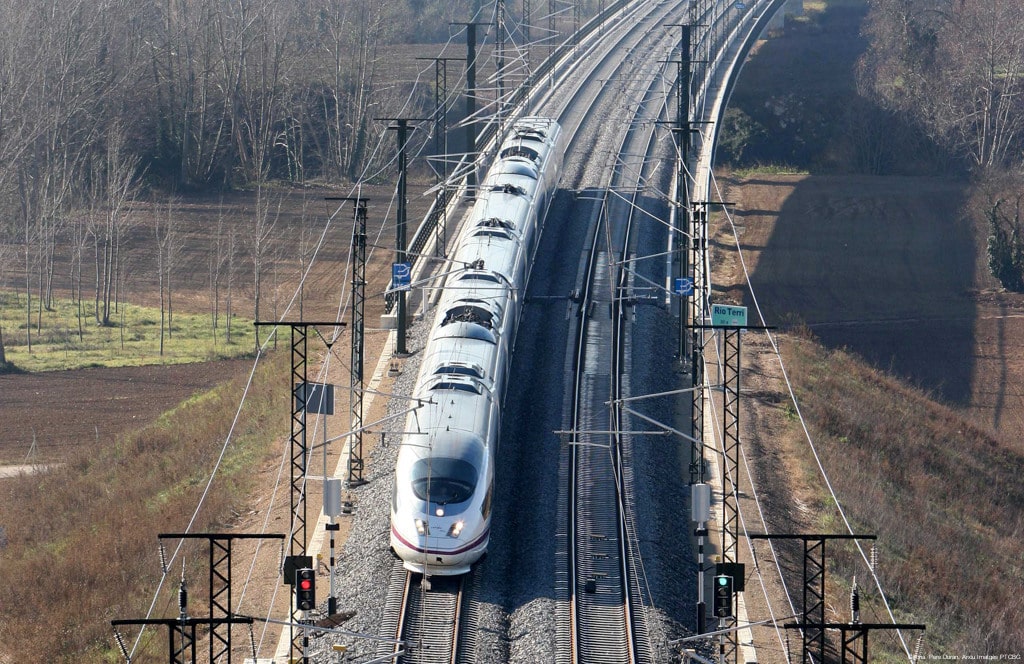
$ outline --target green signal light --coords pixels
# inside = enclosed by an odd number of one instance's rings
[[[723,576],[718,578],[718,581],[719,585],[724,586],[728,584],[728,579]]]

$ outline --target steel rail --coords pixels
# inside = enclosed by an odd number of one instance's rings
[[[571,653],[573,662],[620,661],[633,662],[651,660],[651,652],[641,648],[636,635],[638,627],[632,589],[635,584],[632,574],[625,498],[627,494],[621,436],[612,433],[609,454],[588,449],[575,436],[570,451],[570,466],[569,567]],[[597,299],[594,294],[599,281],[610,286],[611,339],[608,372],[611,401],[621,399],[627,333],[622,294],[630,279],[630,271],[623,269],[633,235],[636,206],[645,172],[642,166],[637,171],[623,226],[613,230],[609,217],[609,208],[621,206],[603,196],[593,232],[581,292],[581,312],[590,312]],[[588,337],[590,321],[582,320],[577,330],[572,408],[572,425],[576,431],[588,428],[585,418],[587,387],[585,383],[588,366],[595,359],[587,353],[601,355],[601,349],[593,349]],[[591,542],[581,542],[581,523],[593,524],[599,520],[615,529],[615,546],[590,547]],[[660,71],[652,74],[643,93],[644,102],[632,111],[631,127],[624,132],[616,157],[619,162],[639,128],[633,122],[660,82]],[[602,583],[599,591],[597,578],[586,579],[582,594],[579,587],[587,574],[595,574],[599,565],[587,564],[588,551],[591,557],[616,557],[604,569],[614,564],[619,569],[615,583]],[[602,487],[588,481],[599,467],[613,476],[613,482]],[[611,515],[594,515],[582,505],[584,493],[587,502],[603,503]],[[616,407],[609,410],[612,432],[621,430],[622,410]],[[608,624],[605,605],[616,604],[611,610],[622,619],[619,627]],[[651,130],[643,155],[652,153],[656,134]],[[619,187],[621,175],[615,174],[606,191]],[[645,45],[653,51],[668,39],[667,35],[660,43]],[[603,343],[609,330],[594,334]],[[608,246],[602,246],[602,235]],[[610,278],[604,282],[605,271]]]

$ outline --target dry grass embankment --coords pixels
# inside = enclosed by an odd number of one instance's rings
[[[80,662],[118,661],[109,620],[144,618],[159,579],[158,532],[182,532],[198,503],[223,446],[247,376],[191,399],[142,430],[122,438],[116,445],[68,459],[65,465],[37,475],[4,480],[0,524],[3,528],[0,552],[0,661]],[[217,476],[193,526],[193,531],[222,531],[227,516],[242,505],[252,484],[252,469],[267,458],[274,441],[287,432],[288,352],[280,352],[260,363]],[[205,543],[188,562],[192,608],[206,606]],[[178,562],[153,617],[177,616],[176,592],[180,566]],[[149,654],[165,662],[165,633],[152,633]]]
[[[788,336],[782,345],[784,361],[795,384],[799,403],[833,485],[857,531],[877,534],[880,551],[879,574],[900,621],[927,623],[924,654],[970,655],[1019,653],[1024,640],[1023,570],[1019,548],[1024,528],[1024,487],[1018,478],[1024,459],[1007,443],[897,379],[870,367],[846,351],[825,349],[809,338]],[[831,578],[848,584],[855,569],[850,548],[836,546],[830,550]],[[822,487],[813,509],[826,533],[843,531],[833,504]],[[846,598],[832,596],[829,604],[840,608],[840,618],[847,619]],[[880,633],[872,636],[872,654],[887,640]],[[869,593],[862,604],[879,611],[882,606]],[[887,621],[886,615],[865,613],[863,620]],[[795,412],[789,410],[792,431],[797,431]],[[803,472],[818,474],[807,459]]]

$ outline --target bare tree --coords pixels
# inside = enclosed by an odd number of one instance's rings
[[[228,238],[225,238],[224,209],[222,205],[219,210],[214,240],[213,249],[208,258],[210,297],[211,328],[213,333],[214,347],[217,343],[220,311],[220,292],[223,276],[226,270],[227,258],[227,248]]]
[[[84,252],[88,242],[87,218],[85,214],[79,213],[72,223],[73,243],[71,271],[70,275],[73,299],[75,300],[79,340],[84,339],[84,316],[82,295]]]
[[[230,140],[230,101],[222,86],[224,79],[218,72],[221,68],[223,11],[227,11],[218,0],[162,0],[162,11],[146,13],[150,20],[144,23],[147,61],[152,84],[152,99],[158,110],[154,115],[157,119],[158,152],[162,158],[176,165],[175,175],[178,185],[210,182],[222,165],[225,149]]]
[[[262,296],[263,277],[266,270],[273,264],[271,249],[273,235],[280,214],[283,198],[278,198],[275,211],[271,209],[272,205],[264,186],[260,185],[257,189],[256,206],[252,225],[249,231],[248,241],[249,254],[253,267],[253,282],[254,292],[253,299],[254,311],[253,315],[255,321],[259,321]],[[255,339],[255,350],[259,351],[260,341],[257,325]]]
[[[172,197],[167,204],[167,211],[165,237],[166,242],[164,259],[166,294],[167,292],[167,319],[168,337],[173,338],[173,285],[172,277],[187,243],[187,238],[181,230],[180,220],[175,216],[176,200]]]
[[[321,87],[324,91],[322,106],[324,130],[329,139],[328,160],[337,174],[356,179],[364,166],[365,153],[373,106],[382,100],[376,98],[380,63],[379,50],[395,32],[400,24],[401,4],[392,0],[356,0],[346,3],[331,3],[321,11],[323,25],[326,33],[323,44],[325,61]]]
[[[958,3],[939,40],[939,54],[942,75],[931,89],[935,97],[936,123],[952,144],[976,165],[983,168],[1005,165],[1011,156],[1019,158],[1020,137],[1024,124],[1024,26],[1024,7],[1019,0],[987,0],[983,2]]]
[[[168,250],[171,240],[172,210],[172,203],[168,202],[168,216],[163,222],[157,214],[154,223],[154,233],[157,251],[157,263],[156,267],[158,280],[160,315],[159,355],[163,357],[165,348],[165,329],[169,326],[166,319],[168,310],[169,290],[169,278],[170,274],[167,266]]]
[[[3,282],[3,276],[9,259],[13,253],[6,244],[0,244],[0,283]],[[10,368],[6,358],[6,354],[3,333],[3,326],[0,322],[0,374]]]
[[[1019,0],[987,0],[983,2],[908,0],[873,0],[866,30],[872,45],[862,61],[862,77],[889,108],[899,110],[938,141],[968,160],[972,166],[983,168],[1002,166],[1020,158],[1021,134],[1024,129],[1024,30],[1024,7]]]
[[[96,182],[92,198],[92,222],[89,229],[94,241],[96,269],[95,299],[97,324],[104,326],[110,326],[116,285],[123,263],[122,249],[128,233],[134,221],[131,206],[138,193],[139,157],[126,154],[123,135],[116,125],[107,138],[107,150],[102,162],[94,164],[93,178]]]
[[[232,296],[233,292],[233,279],[235,268],[235,257],[237,249],[237,234],[235,228],[232,226],[228,233],[227,251],[226,258],[226,277],[227,281],[226,288],[225,316],[226,322],[226,336],[225,343],[230,345],[231,341],[233,308],[232,310],[233,302]]]
[[[290,58],[290,50],[296,40],[291,30],[294,5],[270,0],[260,1],[232,4],[232,12],[222,12],[217,15],[221,37],[222,86],[230,98],[229,109],[234,146],[240,170],[249,181],[259,183],[267,178],[271,154],[277,141],[283,119],[284,85],[292,67],[299,64]]]

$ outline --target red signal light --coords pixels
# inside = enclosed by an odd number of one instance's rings
[[[309,567],[296,570],[295,583],[295,602],[297,610],[306,611],[310,611],[316,609],[315,588],[315,571]]]

